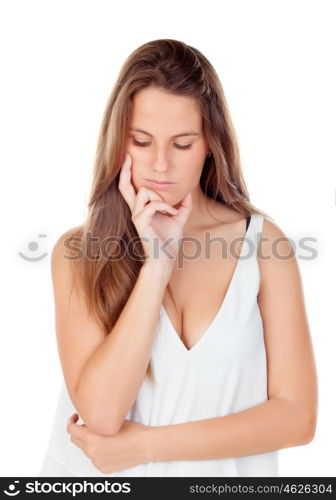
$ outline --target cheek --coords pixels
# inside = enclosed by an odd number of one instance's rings
[[[126,152],[130,154],[132,158],[131,175],[131,181],[134,187],[138,190],[144,181],[143,178],[143,165],[145,164],[145,160],[142,154],[138,152],[137,148],[131,146],[127,147]]]
[[[182,169],[186,179],[188,179],[192,182],[199,179],[201,175],[203,169],[204,163],[204,157],[198,152],[194,152],[196,153],[186,155],[185,161],[181,162],[181,169]]]

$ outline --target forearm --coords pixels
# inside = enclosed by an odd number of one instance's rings
[[[87,424],[96,432],[104,434],[113,434],[117,432],[123,421],[125,416],[135,400],[146,372],[150,357],[161,304],[168,277],[167,272],[158,266],[144,265],[141,269],[137,280],[126,304],[113,328],[88,361],[81,373],[75,396],[81,399],[81,407],[84,408],[82,418],[87,417]]]
[[[310,431],[309,426],[302,414],[291,402],[282,398],[272,398],[263,403],[240,412],[220,417],[166,426],[148,427],[146,443],[149,461],[192,460],[203,460],[246,456],[268,452],[283,448],[305,444],[310,441]]]

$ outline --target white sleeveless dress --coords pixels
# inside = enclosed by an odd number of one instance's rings
[[[175,330],[164,307],[162,306],[152,349],[151,363],[156,382],[154,386],[145,376],[135,402],[125,418],[150,426],[163,426],[223,416],[241,411],[264,402],[268,399],[267,392],[267,372],[263,325],[257,300],[260,278],[257,256],[257,249],[262,232],[264,216],[253,213],[243,242],[240,255],[228,290],[219,310],[207,330],[194,346],[188,351]],[[107,477],[130,476],[247,476],[279,476],[278,465],[278,450],[271,452],[242,457],[204,460],[153,462],[138,465],[109,474],[104,474],[97,469],[79,447],[72,443],[66,430],[67,420],[76,410],[71,401],[63,381],[60,390],[59,399],[50,438],[40,476],[90,476]]]

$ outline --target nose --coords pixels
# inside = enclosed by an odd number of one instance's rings
[[[166,149],[162,147],[163,148],[158,148],[153,157],[153,162],[152,166],[154,171],[159,172],[165,172],[169,170],[171,163],[168,152]]]

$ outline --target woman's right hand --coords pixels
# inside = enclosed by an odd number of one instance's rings
[[[192,197],[190,191],[184,198],[179,209],[176,209],[164,201],[162,197],[154,190],[142,186],[137,194],[131,180],[132,157],[127,152],[120,172],[119,189],[128,205],[131,211],[132,217],[132,221],[139,235],[146,257],[146,262],[154,262],[158,264],[174,266],[183,233],[183,228],[192,208]],[[173,240],[165,245],[166,239]],[[163,215],[167,213],[172,215]]]

